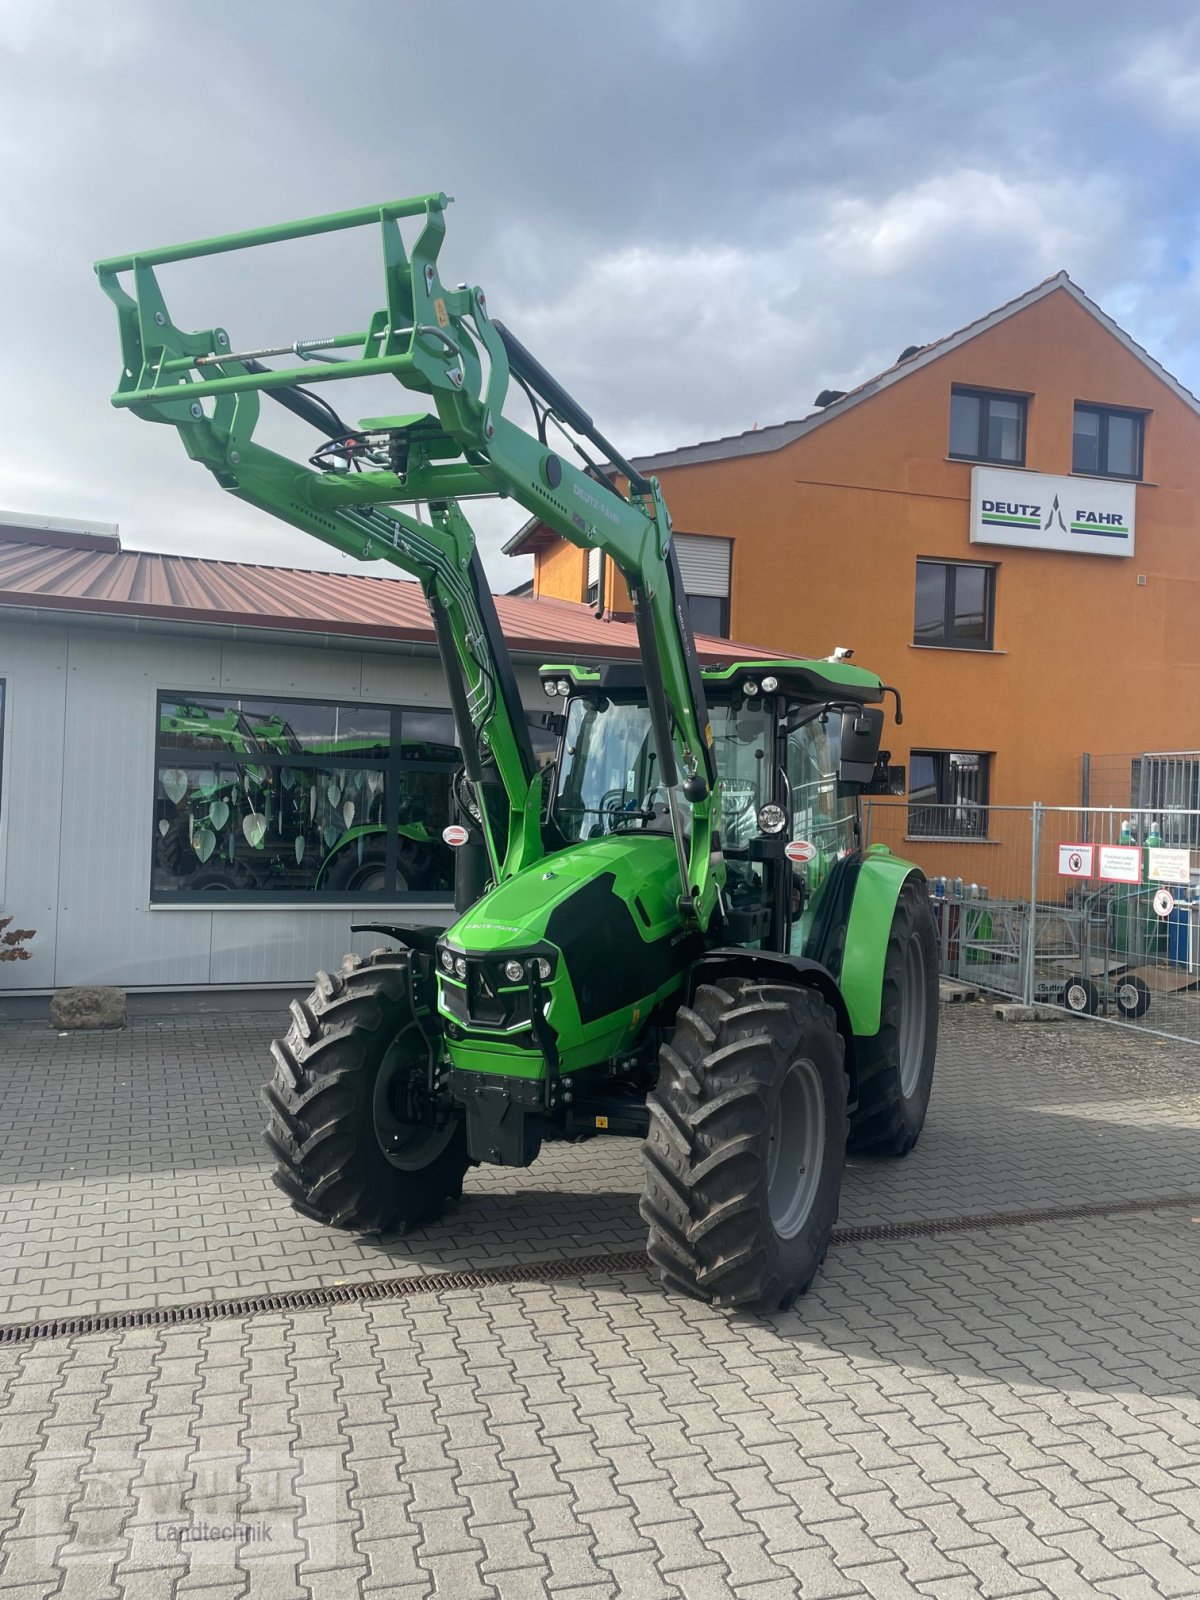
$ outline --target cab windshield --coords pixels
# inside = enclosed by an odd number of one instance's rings
[[[554,806],[554,817],[564,838],[573,842],[629,830],[670,831],[666,790],[659,784],[649,709],[644,700],[620,701],[601,698],[596,700],[574,699],[569,704]]]

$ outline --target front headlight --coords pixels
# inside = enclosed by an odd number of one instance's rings
[[[549,980],[551,974],[551,964],[547,958],[539,957],[537,963],[539,978],[543,981]]]
[[[782,832],[787,824],[787,814],[781,806],[773,803],[767,803],[760,808],[757,814],[757,821],[760,832],[769,835],[776,835]]]
[[[443,948],[440,954],[440,963],[442,970],[448,973],[452,973],[454,968],[454,962],[452,954],[448,949]]]
[[[520,982],[524,975],[524,970],[520,961],[513,959],[505,962],[503,970],[505,977],[512,983]]]
[[[464,956],[459,955],[454,958],[454,971],[456,976],[460,979],[465,980],[467,973],[467,964]]]

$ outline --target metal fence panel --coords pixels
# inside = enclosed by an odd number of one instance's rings
[[[1200,840],[1200,808],[1158,807],[1154,813],[1125,804],[1107,807],[987,807],[983,834],[967,844],[950,832],[930,838],[923,806],[919,834],[910,833],[910,808],[901,802],[870,801],[865,818],[865,841],[884,844],[915,861],[926,871],[939,936],[942,975],[1006,997],[1063,1005],[1081,1015],[1200,1043],[1200,866],[1194,840]],[[1177,765],[1149,783],[1186,782]]]

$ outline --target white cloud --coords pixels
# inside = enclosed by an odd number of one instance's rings
[[[817,245],[825,260],[877,276],[894,277],[928,271],[945,262],[947,250],[957,257],[997,252],[1016,268],[1046,276],[1069,262],[1094,255],[1096,239],[1109,237],[1113,218],[1124,210],[1123,196],[1107,176],[1017,181],[999,172],[965,168],[934,175],[875,204],[850,196],[833,201]]]
[[[1063,266],[1187,383],[1200,385],[1200,303],[1189,259],[1199,258],[1189,160],[1200,119],[1200,37],[1179,0],[1162,0],[1147,25],[1116,0],[1088,0],[1085,29],[1041,0],[988,9],[935,0],[911,8],[729,0],[613,0],[599,46],[595,10],[533,0],[489,8],[464,0],[406,12],[402,59],[390,3],[362,0],[352,28],[336,27],[318,0],[206,0],[205,6],[162,5],[159,0],[0,0],[0,301],[6,315],[0,413],[0,506],[116,520],[137,543],[320,565],[324,548],[221,495],[170,434],[107,409],[118,358],[114,321],[89,272],[94,256],[443,187],[460,198],[449,217],[446,275],[484,284],[491,304],[626,451],[661,448],[806,413],[820,387],[846,387],[892,361],[902,347],[942,336]],[[168,303],[185,326],[226,323],[238,343],[269,343],[362,323],[380,297],[376,243],[365,235],[316,241],[291,279],[282,250],[201,262],[163,276]],[[491,555],[522,513],[510,504],[475,512],[496,583],[510,587],[515,568]],[[386,397],[335,394],[350,417],[419,407],[390,386]],[[470,20],[451,81],[433,69],[453,20]]]
[[[1152,33],[1135,48],[1127,65],[1114,76],[1114,87],[1145,116],[1175,132],[1194,137],[1200,133],[1200,26],[1194,23],[1177,29]]]
[[[88,0],[84,5],[75,0],[0,0],[0,61],[6,56],[26,62],[50,52],[59,64],[86,63],[90,70],[97,70],[138,50],[146,37],[145,20],[133,0]]]
[[[510,318],[524,338],[598,416],[626,416],[626,430],[605,429],[630,450],[661,448],[805,414],[820,387],[847,387],[889,364],[903,346],[943,336],[1063,267],[1085,281],[1128,269],[1139,253],[1119,224],[1128,201],[1111,179],[1018,181],[999,173],[969,168],[931,177],[871,202],[856,194],[812,193],[791,206],[792,223],[765,244],[632,245],[592,258],[558,299],[524,304]]]

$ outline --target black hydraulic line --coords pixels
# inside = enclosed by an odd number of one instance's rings
[[[701,752],[709,790],[715,786],[718,776],[715,756],[712,746],[704,736],[709,725],[706,697],[691,624],[676,545],[672,537],[668,546],[667,569],[678,633],[684,655],[690,692],[701,737]]]
[[[526,782],[531,782],[538,771],[529,730],[528,718],[522,702],[510,655],[500,624],[493,595],[488,583],[478,546],[473,549],[467,572],[474,593],[478,614],[486,635],[486,650],[497,689],[505,708],[521,761]]]
[[[265,391],[269,397],[327,437],[353,436],[355,430],[348,428],[330,405],[298,386],[287,386],[283,388]],[[259,361],[247,357],[242,363],[248,372],[258,374],[272,370]]]
[[[661,664],[652,614],[643,589],[633,585],[630,590],[644,671],[647,696],[660,768],[659,783],[668,789],[676,787],[678,777],[670,711],[663,686]]]
[[[535,390],[561,420],[601,449],[612,464],[626,476],[635,492],[647,495],[650,491],[650,484],[597,430],[592,419],[547,370],[501,322],[495,320],[494,325],[504,345],[512,372]]]
[[[467,777],[473,785],[480,786],[483,780],[482,766],[477,734],[469,712],[466,689],[454,639],[444,602],[434,589],[428,589],[425,594],[444,671],[459,742],[459,747]]]

